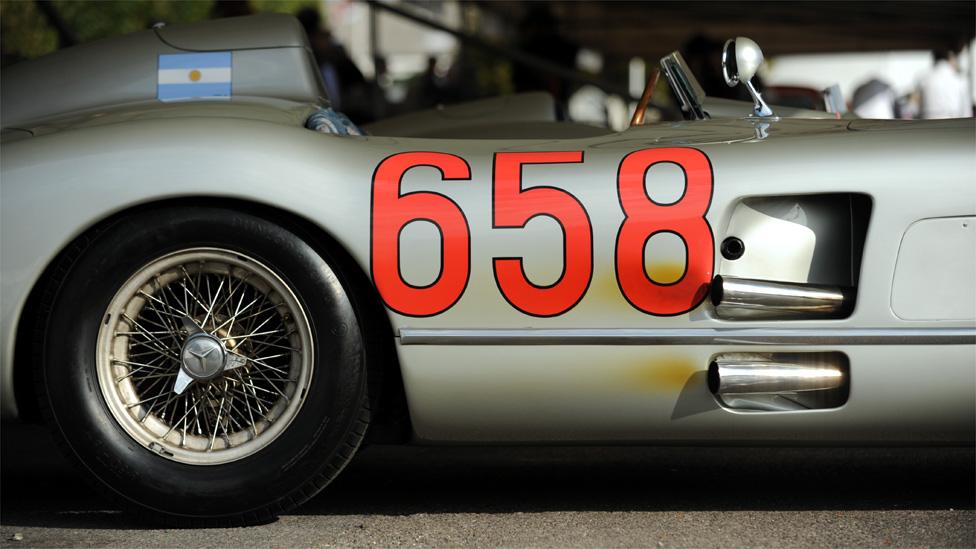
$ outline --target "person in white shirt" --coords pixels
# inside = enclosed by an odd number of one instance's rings
[[[921,114],[923,118],[930,119],[957,118],[973,116],[973,105],[969,87],[964,77],[959,71],[958,61],[955,52],[947,49],[935,52],[935,64],[931,71],[921,79],[919,90],[921,97]]]

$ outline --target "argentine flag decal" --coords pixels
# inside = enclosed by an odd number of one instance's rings
[[[170,54],[159,55],[157,87],[157,98],[164,102],[209,99],[230,99],[231,95],[232,78],[231,74],[232,58],[231,52],[208,52],[204,53]]]

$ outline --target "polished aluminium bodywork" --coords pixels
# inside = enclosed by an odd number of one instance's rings
[[[23,306],[42,273],[70,241],[109,217],[134,207],[187,197],[260,204],[311,222],[341,246],[369,276],[371,181],[378,164],[404,150],[445,152],[462,157],[470,168],[470,180],[444,181],[434,168],[416,168],[404,174],[401,192],[432,190],[449,197],[464,213],[471,231],[470,277],[462,298],[440,315],[410,318],[388,309],[416,442],[779,442],[871,444],[890,443],[958,444],[972,442],[976,412],[975,305],[945,318],[906,318],[892,313],[894,275],[905,232],[920,220],[951,219],[963,246],[973,229],[976,209],[974,121],[883,122],[748,116],[751,105],[742,104],[742,116],[635,127],[620,133],[584,130],[568,124],[561,139],[556,121],[506,122],[503,108],[487,106],[450,128],[429,127],[417,138],[410,123],[375,127],[370,136],[333,136],[306,130],[302,122],[323,103],[268,94],[207,103],[163,104],[149,100],[27,119],[6,134],[2,150],[2,310],[2,404],[5,417],[18,413],[13,394],[13,350]],[[615,183],[621,159],[631,151],[657,147],[692,147],[706,154],[714,170],[714,191],[706,217],[717,247],[739,225],[768,226],[765,235],[789,235],[796,247],[770,244],[764,253],[728,262],[716,250],[715,273],[742,278],[845,286],[851,279],[833,280],[842,270],[817,271],[825,254],[815,243],[828,241],[837,224],[819,222],[815,203],[803,197],[854,193],[870,198],[870,220],[857,267],[857,305],[845,318],[788,321],[721,319],[707,301],[687,314],[668,317],[647,315],[631,306],[620,293],[613,264],[615,237],[623,218]],[[561,231],[549,218],[539,217],[517,231],[492,230],[492,172],[496,151],[583,151],[583,163],[525,167],[525,186],[546,184],[572,193],[587,211],[592,225],[593,271],[587,294],[567,313],[547,318],[525,315],[503,300],[494,280],[491,257],[524,256],[527,275],[538,281],[556,280],[563,265]],[[849,362],[849,394],[844,406],[815,410],[742,412],[722,404],[707,388],[706,371],[717,355],[757,353],[841,353]],[[438,231],[428,223],[413,223],[400,234],[402,275],[416,285],[431,283],[438,273]],[[674,272],[682,254],[662,240],[646,266],[650,274]],[[681,195],[682,172],[661,167],[652,191]],[[975,260],[969,250],[953,248],[945,260],[964,270]],[[805,215],[769,215],[768,204],[786,201]],[[902,291],[926,292],[925,281],[913,276]]]

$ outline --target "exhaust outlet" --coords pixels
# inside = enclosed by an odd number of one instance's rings
[[[709,365],[708,376],[709,389],[717,396],[749,394],[777,394],[836,389],[844,383],[844,372],[840,367],[828,364],[807,365],[792,363],[764,361],[760,359],[718,357]]]
[[[852,303],[852,291],[848,288],[800,283],[793,283],[720,276],[714,277],[711,287],[711,299],[718,317],[725,319],[775,319],[779,320],[829,318],[841,318],[849,315]]]
[[[846,357],[840,353],[797,353],[745,354],[731,353],[715,357],[708,366],[707,381],[709,389],[721,403],[730,408],[769,411],[786,411],[837,407],[847,400],[848,370]]]

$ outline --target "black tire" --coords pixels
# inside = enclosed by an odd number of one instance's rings
[[[97,233],[81,240],[68,253],[44,299],[49,312],[39,323],[34,347],[40,366],[38,381],[40,407],[68,453],[99,484],[153,518],[178,526],[211,526],[262,523],[306,501],[332,481],[352,457],[364,437],[369,418],[363,339],[358,315],[344,289],[343,279],[318,253],[295,234],[260,217],[226,209],[192,206],[141,212],[123,217]],[[131,275],[157,257],[195,247],[216,247],[245,254],[263,263],[283,280],[306,310],[315,351],[312,377],[304,402],[284,431],[256,453],[227,463],[212,465],[191,465],[164,458],[137,442],[114,418],[101,391],[95,368],[97,339],[102,319],[114,295]]]

